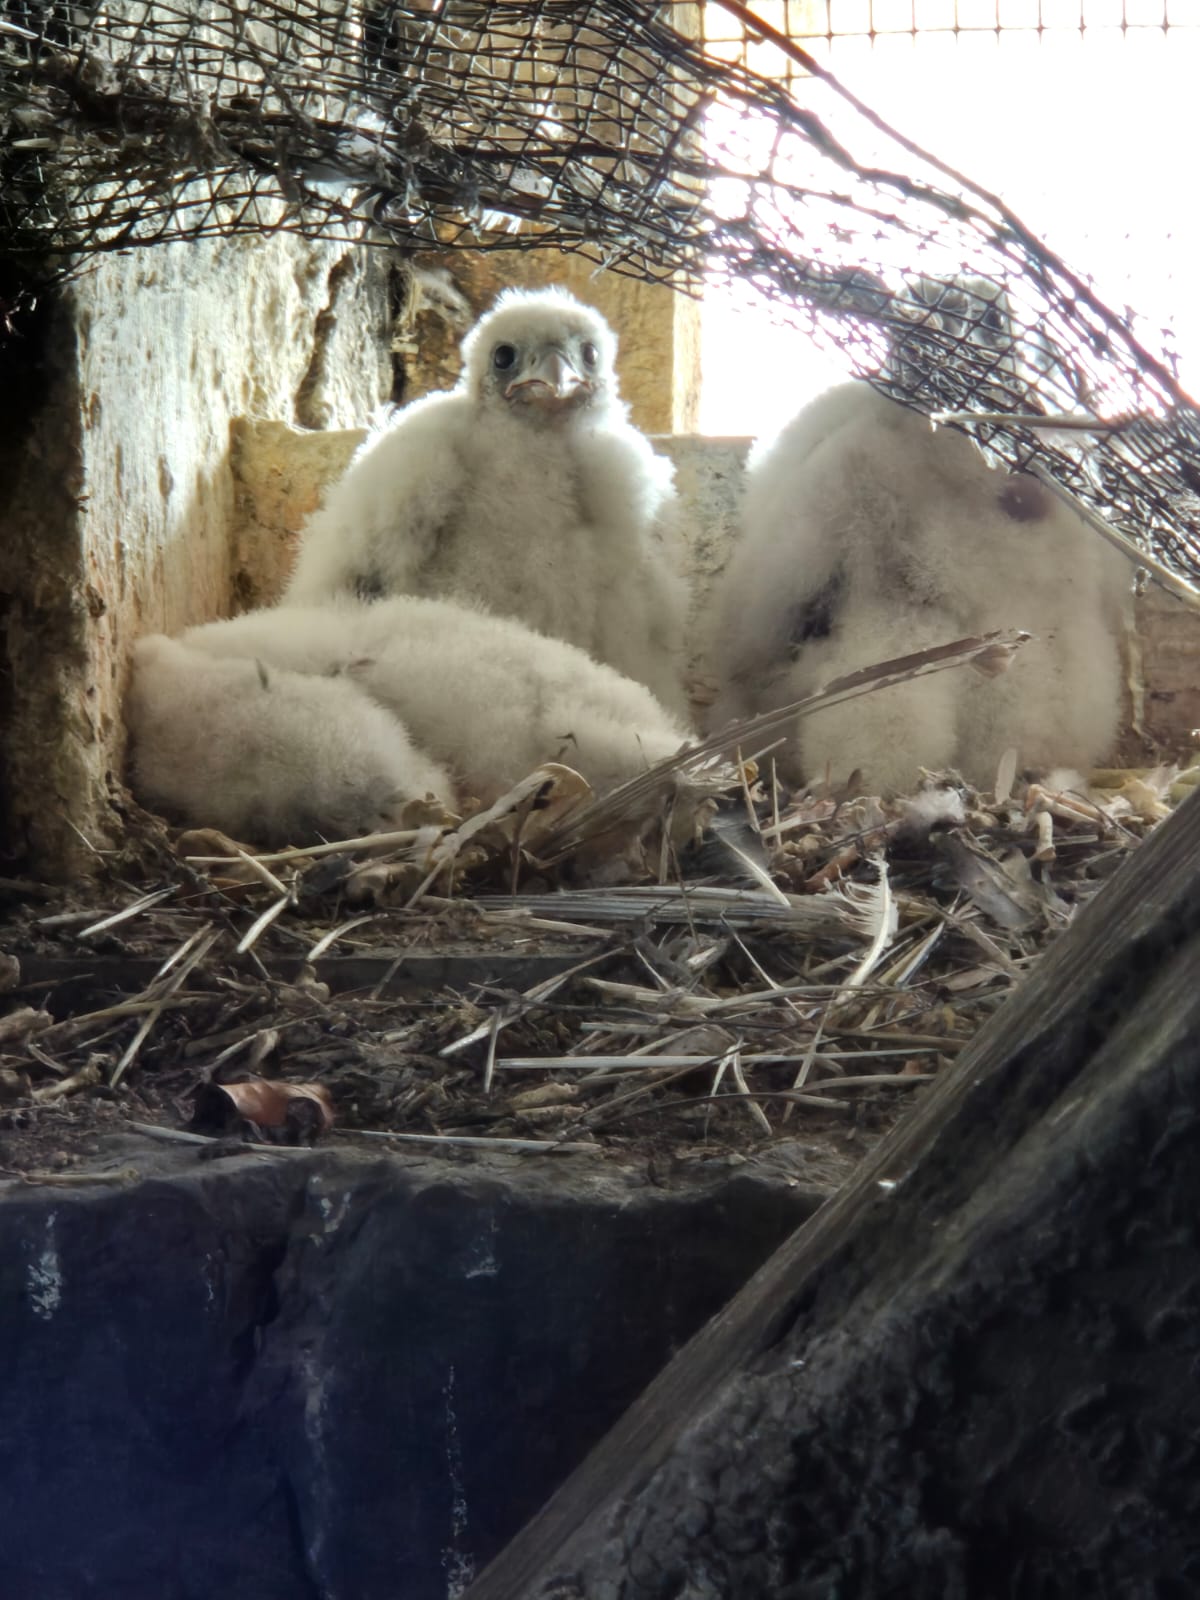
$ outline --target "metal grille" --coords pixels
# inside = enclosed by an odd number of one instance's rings
[[[1023,226],[1003,203],[887,127],[799,46],[738,5],[724,7],[801,73],[790,88],[681,34],[670,22],[695,11],[628,0],[542,0],[533,4],[372,0],[190,0],[0,0],[0,253],[35,270],[75,270],[98,251],[208,236],[290,230],[422,250],[588,247],[615,270],[698,294],[712,278],[749,286],[898,399],[926,411],[987,413],[971,430],[995,459],[1050,476],[1176,577],[1200,579],[1200,416],[1180,389],[1169,357]],[[1100,436],[1012,420],[1067,409],[1119,424]]]
[[[889,39],[939,34],[1013,36],[1074,34],[1081,37],[1200,27],[1195,0],[760,0],[751,8],[757,18],[782,35],[800,43],[854,39]],[[796,75],[795,64],[762,37],[754,23],[720,3],[704,6],[704,31],[711,53],[720,59],[739,62],[764,75],[789,79]]]

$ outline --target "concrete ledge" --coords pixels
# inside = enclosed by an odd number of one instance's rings
[[[443,1161],[320,1151],[257,1152],[211,1144],[166,1148],[132,1136],[115,1142],[92,1185],[56,1189],[0,1184],[0,1285],[7,1310],[0,1331],[0,1422],[5,1440],[0,1567],[12,1600],[168,1600],[188,1594],[235,1600],[447,1600],[511,1537],[674,1352],[821,1200],[802,1186],[803,1147],[786,1147],[759,1163],[707,1163],[661,1187],[642,1165],[572,1157]]]

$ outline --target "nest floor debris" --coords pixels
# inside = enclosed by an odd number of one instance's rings
[[[667,1162],[742,1156],[783,1140],[797,1147],[807,1180],[831,1190],[954,1060],[1075,913],[1200,774],[1164,768],[1106,774],[1085,794],[997,779],[996,794],[980,795],[947,776],[896,802],[807,792],[785,803],[744,778],[716,800],[717,813],[698,846],[650,854],[640,884],[571,888],[569,864],[546,870],[510,835],[479,830],[447,893],[407,842],[387,860],[353,849],[259,858],[227,841],[215,861],[196,865],[197,835],[172,838],[155,819],[130,812],[143,864],[141,881],[116,877],[86,902],[8,879],[0,967],[0,1179],[79,1182],[106,1134],[133,1130],[161,1138],[276,1145],[336,1141],[398,1151],[419,1146],[465,1159],[484,1151],[577,1162],[617,1155]]]

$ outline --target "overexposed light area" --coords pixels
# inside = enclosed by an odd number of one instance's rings
[[[1130,308],[1141,341],[1157,356],[1174,350],[1182,384],[1200,396],[1200,218],[1193,195],[1197,86],[1200,82],[1200,27],[1160,29],[1024,32],[835,40],[829,45],[805,42],[855,95],[898,131],[1003,200],[1116,310]],[[701,430],[709,434],[771,435],[813,396],[849,373],[745,290],[712,289],[703,307]],[[851,152],[860,163],[873,159],[870,134]]]

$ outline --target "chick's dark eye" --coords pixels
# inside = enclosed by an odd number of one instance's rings
[[[504,371],[511,369],[517,360],[517,350],[513,345],[504,343],[497,346],[493,352],[492,363],[495,370]]]
[[[584,362],[588,367],[592,367],[596,365],[598,358],[598,353],[594,344],[590,341],[584,341],[581,347],[581,354]]]

